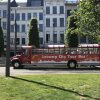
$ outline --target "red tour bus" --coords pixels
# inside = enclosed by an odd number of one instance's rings
[[[79,47],[75,48],[70,48],[66,47],[63,45],[50,45],[46,48],[34,48],[31,46],[22,46],[22,50],[20,51],[22,51],[20,55],[18,55],[11,57],[11,62],[13,67],[16,68],[21,68],[26,65],[38,65],[36,66],[40,65],[44,65],[42,66],[49,65],[65,65],[69,67],[67,68],[75,68],[79,66],[77,65],[93,66],[100,66],[100,44],[81,44],[83,45],[79,45]]]

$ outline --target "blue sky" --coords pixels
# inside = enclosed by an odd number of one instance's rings
[[[27,0],[16,0],[16,2],[26,2]],[[76,1],[76,0],[68,0],[68,1]],[[2,0],[2,1],[8,1],[8,0]],[[13,1],[13,0],[10,1]],[[0,0],[1,1],[1,0]],[[67,1],[67,0],[66,0]]]

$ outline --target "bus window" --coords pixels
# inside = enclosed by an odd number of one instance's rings
[[[97,48],[97,54],[100,54],[100,48]]]
[[[82,48],[77,48],[77,54],[83,54],[83,52]]]
[[[22,54],[27,55],[25,56],[29,55],[29,49],[22,49]]]
[[[100,54],[100,48],[94,48],[94,54]]]
[[[48,54],[49,49],[45,48],[47,49],[43,49],[43,53],[46,54]]]
[[[71,54],[77,54],[77,48],[71,48]]]
[[[49,52],[50,54],[54,54],[55,52],[53,48],[49,48]]]
[[[60,54],[67,54],[67,52],[66,48],[60,48]]]

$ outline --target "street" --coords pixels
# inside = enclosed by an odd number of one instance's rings
[[[60,68],[38,68],[34,67],[36,68],[31,68],[17,69],[13,69],[13,67],[10,67],[10,74],[11,76],[22,75],[26,75],[41,74],[81,74],[79,73],[84,74],[100,74],[100,68],[95,69],[97,68],[82,68],[74,69]],[[0,74],[1,76],[5,76],[5,67],[0,67]]]

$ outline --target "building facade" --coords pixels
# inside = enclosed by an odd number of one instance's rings
[[[10,39],[11,47],[14,47],[15,33],[15,27],[14,29],[15,24],[15,20],[16,18],[17,28],[17,46],[26,45],[27,45],[27,37],[29,29],[30,20],[33,18],[36,18],[38,22],[39,35],[41,47],[42,46],[50,44],[64,44],[64,35],[66,28],[67,18],[70,14],[71,11],[77,9],[77,2],[68,2],[64,0],[27,0],[27,2],[23,3],[17,3],[15,2],[17,1],[13,0],[13,3],[11,5],[11,10],[10,21],[11,19],[10,28]],[[5,45],[6,43],[7,25],[7,3],[5,2],[1,2],[0,5],[0,16],[2,19],[2,28],[4,33],[5,41]]]

